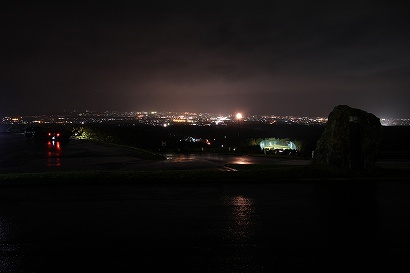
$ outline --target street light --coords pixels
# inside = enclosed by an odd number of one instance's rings
[[[243,117],[241,113],[237,113],[236,115],[237,123],[238,121],[237,130],[237,149],[239,149],[239,142],[240,126],[240,121],[242,118]]]

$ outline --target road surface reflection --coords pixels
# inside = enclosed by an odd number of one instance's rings
[[[61,145],[60,141],[56,141],[52,140],[54,141],[48,141],[47,144],[47,166],[51,167],[56,166],[58,167],[61,166],[61,154],[62,152]]]
[[[240,195],[241,196],[227,197],[223,197],[223,203],[227,210],[227,234],[228,238],[234,241],[241,241],[245,239],[251,239],[258,225],[258,219],[255,213],[256,207],[254,199],[245,197]]]

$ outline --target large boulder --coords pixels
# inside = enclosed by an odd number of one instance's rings
[[[375,167],[375,163],[382,137],[382,127],[379,119],[375,115],[359,109],[352,108],[346,105],[340,105],[335,107],[329,115],[324,132],[318,141],[313,156],[312,163],[345,168],[356,170],[371,170]]]

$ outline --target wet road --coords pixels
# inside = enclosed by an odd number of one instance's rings
[[[373,182],[353,181],[334,181],[332,182],[285,182],[268,184],[254,183],[236,185],[219,183],[211,184],[178,184],[142,186],[132,185],[68,186],[2,187],[0,193],[0,272],[240,272],[305,272],[368,271],[375,268],[395,273],[394,266],[405,265],[410,253],[409,184],[396,181]]]
[[[393,180],[387,181],[375,180],[357,181],[301,181],[266,183],[256,181],[238,184],[218,182],[212,183],[176,183],[143,185],[112,183],[101,185],[1,185],[0,190],[0,272],[32,272],[37,273],[60,272],[299,272],[372,271],[397,272],[396,267],[404,271],[410,269],[407,261],[410,253],[410,184],[408,180]],[[0,138],[1,166],[7,169],[26,165],[45,169],[63,167],[68,160],[79,161],[84,156],[83,166],[113,166],[125,158],[135,160],[134,164],[166,164],[161,162],[141,162],[128,151],[113,150],[103,146],[96,150],[79,142],[70,142],[61,152],[60,156],[49,157],[47,145],[37,148],[20,143],[15,139]],[[211,157],[203,160],[213,168],[219,168],[226,158]],[[192,160],[168,157],[176,163]],[[120,167],[133,165],[120,163]],[[99,157],[102,161],[95,164]]]

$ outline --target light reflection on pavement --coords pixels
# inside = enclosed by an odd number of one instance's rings
[[[276,164],[285,165],[308,165],[311,161],[306,159],[284,158],[262,157],[246,155],[229,155],[207,154],[165,154],[166,158],[167,158],[164,162],[165,165],[169,167],[179,167],[190,168],[194,166],[201,168],[216,168],[222,171],[230,171],[235,170],[224,165],[231,164],[265,164],[278,165]]]
[[[234,167],[228,165],[243,164],[291,165],[295,166],[308,165],[312,160],[292,156],[284,157],[230,154],[210,154],[206,153],[190,154],[169,153],[165,154],[166,160],[148,160],[140,158],[138,154],[133,149],[104,144],[96,144],[92,142],[82,141],[73,139],[68,143],[62,145],[58,142],[54,143],[30,143],[26,141],[23,135],[0,135],[0,173],[27,172],[72,171],[107,170],[172,170],[198,169],[226,171],[235,171]],[[377,167],[398,168],[409,168],[410,160],[398,159],[375,162]]]

